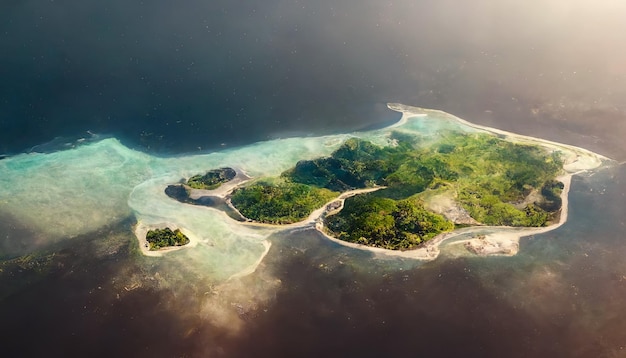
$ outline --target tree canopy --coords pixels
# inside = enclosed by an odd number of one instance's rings
[[[489,225],[528,226],[545,226],[561,207],[560,192],[564,185],[554,179],[562,169],[562,162],[557,152],[549,152],[540,147],[509,142],[492,135],[477,133],[470,134],[449,131],[442,134],[439,140],[425,144],[402,133],[394,133],[394,145],[380,146],[358,138],[350,138],[328,157],[300,161],[292,168],[284,172],[275,183],[259,183],[236,190],[232,196],[232,202],[244,216],[262,222],[284,224],[302,220],[339,192],[360,188],[386,186],[384,190],[347,199],[343,211],[326,218],[327,228],[341,239],[391,249],[409,249],[444,231],[453,229],[454,225],[442,216],[428,211],[420,198],[426,192],[435,190],[451,192],[456,201],[478,222]],[[538,193],[539,200],[527,202],[526,198],[533,192]]]
[[[288,224],[304,220],[316,209],[321,207],[327,202],[334,198],[338,193],[323,188],[319,188],[304,184],[288,182],[285,182],[275,185],[267,183],[259,183],[241,188],[234,191],[231,197],[232,204],[246,217],[263,223],[282,224]]]
[[[370,194],[365,194],[352,197],[347,199],[343,210],[336,214],[328,217],[326,222],[329,229],[338,238],[346,241],[390,249],[411,249],[442,232],[454,229],[454,224],[446,220],[443,216],[427,211],[419,200],[395,200]]]
[[[146,239],[148,243],[151,250],[158,250],[165,247],[182,246],[187,244],[190,242],[189,238],[182,233],[179,229],[173,231],[169,228],[165,228],[163,229],[159,229],[149,230],[146,235]]]
[[[210,190],[218,188],[222,184],[231,180],[236,176],[235,170],[231,168],[220,168],[208,171],[205,175],[197,175],[193,176],[187,180],[187,185],[192,188],[197,189],[201,189]]]

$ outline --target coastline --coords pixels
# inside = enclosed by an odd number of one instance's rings
[[[329,240],[346,247],[373,252],[376,256],[399,257],[430,261],[439,257],[441,245],[464,245],[467,253],[482,256],[496,255],[513,256],[519,251],[519,240],[523,237],[541,234],[559,228],[568,220],[568,197],[571,186],[572,176],[590,170],[595,169],[612,160],[606,157],[582,148],[541,139],[517,134],[472,123],[442,111],[426,109],[391,103],[387,107],[402,114],[400,120],[387,128],[393,128],[405,124],[413,117],[427,117],[431,114],[436,114],[471,128],[498,136],[510,142],[538,146],[562,153],[564,162],[563,169],[564,174],[557,177],[564,185],[560,195],[562,202],[558,221],[548,226],[542,227],[476,226],[463,228],[440,234],[415,249],[403,251],[391,250],[342,241],[328,234],[324,228],[323,219],[340,211],[346,199],[352,196],[381,189],[377,187],[347,191],[315,210],[304,220],[294,223],[284,225],[255,222],[244,217],[230,202],[229,195],[240,185],[253,179],[240,169],[235,169],[237,173],[236,177],[214,190],[191,189],[189,195],[193,199],[210,196],[223,198],[229,207],[247,221],[238,221],[226,215],[236,225],[240,225],[271,229],[277,231],[300,229],[314,229]],[[142,252],[146,256],[161,256],[166,253],[197,245],[199,238],[173,223],[162,223],[158,225],[149,225],[139,222],[134,229]],[[148,229],[167,226],[174,230],[178,227],[190,239],[190,243],[184,246],[168,248],[150,252],[146,246],[145,235]],[[265,249],[260,258],[252,265],[236,274],[232,275],[229,279],[243,277],[255,271],[269,251],[271,243],[266,240],[263,244]]]
[[[557,177],[556,180],[561,181],[564,185],[560,196],[562,201],[560,212],[559,221],[551,225],[543,227],[518,229],[519,231],[508,232],[506,231],[478,236],[480,237],[465,240],[461,240],[451,243],[451,245],[463,244],[468,251],[480,256],[491,256],[495,255],[506,256],[512,256],[518,253],[520,238],[545,233],[557,229],[567,222],[569,207],[568,198],[571,185],[571,181],[574,174],[570,174]]]

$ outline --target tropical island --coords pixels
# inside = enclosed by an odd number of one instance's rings
[[[230,181],[235,178],[237,174],[235,170],[229,167],[221,168],[210,170],[203,175],[197,175],[193,176],[187,180],[186,185],[194,189],[213,190],[218,188],[224,183]]]
[[[250,177],[241,169],[234,169],[237,175],[225,185],[211,190],[195,189],[186,184],[169,185],[165,191],[168,196],[183,203],[213,207],[243,225],[260,227],[271,230],[289,230],[308,227],[317,229],[328,239],[343,245],[383,254],[429,260],[437,258],[440,244],[445,241],[452,247],[460,244],[468,251],[478,255],[515,254],[519,248],[519,238],[555,229],[567,220],[567,197],[572,175],[600,167],[610,159],[580,148],[473,124],[444,112],[390,103],[388,107],[403,114],[398,123],[377,132],[343,136],[340,142],[328,142],[334,149],[325,155],[298,161],[278,175]],[[423,127],[423,122],[433,120],[433,127]]]
[[[393,250],[412,249],[440,234],[466,225],[514,226],[537,227],[544,226],[557,219],[561,207],[560,194],[563,184],[554,179],[561,173],[563,164],[558,152],[535,146],[512,143],[489,134],[449,132],[443,135],[444,140],[427,144],[397,132],[392,132],[388,146],[378,146],[368,141],[356,138],[349,139],[328,157],[298,162],[295,167],[282,173],[280,177],[235,189],[230,198],[232,205],[244,216],[259,223],[286,224],[303,220],[315,210],[342,192],[358,189],[370,188],[379,189],[368,193],[347,198],[342,209],[324,218],[324,227],[328,234],[345,241]],[[449,198],[456,206],[456,217],[432,209],[440,198]]]
[[[149,250],[154,251],[160,250],[162,248],[183,246],[190,242],[189,238],[180,231],[180,229],[176,229],[172,231],[170,228],[167,227],[163,229],[158,229],[148,230],[146,234],[146,241],[149,246]]]

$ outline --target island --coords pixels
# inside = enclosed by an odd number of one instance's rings
[[[286,178],[280,178],[283,180],[261,181],[255,184],[236,189],[230,197],[230,202],[242,216],[257,222],[271,224],[291,224],[304,220],[314,211],[330,200],[335,198],[340,194],[326,188],[322,188],[292,181]]]
[[[426,143],[396,132],[391,133],[388,146],[380,146],[358,138],[350,138],[328,157],[301,161],[277,178],[235,189],[230,198],[231,204],[244,216],[259,223],[286,224],[303,220],[315,210],[342,192],[373,187],[378,190],[348,198],[342,209],[325,215],[323,226],[328,234],[345,241],[394,250],[412,249],[440,234],[461,226],[476,225],[541,227],[557,220],[561,206],[560,193],[564,184],[555,179],[562,171],[563,163],[558,152],[535,146],[512,143],[493,135],[482,133],[469,134],[451,131],[441,134],[443,139]],[[438,209],[438,204],[445,200],[449,202],[444,211]]]
[[[146,240],[150,250],[152,251],[156,251],[162,248],[183,246],[190,242],[189,238],[180,231],[180,229],[176,229],[172,231],[170,228],[167,227],[163,229],[156,229],[148,230],[146,234]]]
[[[241,225],[257,226],[272,230],[287,230],[311,227],[317,230],[330,240],[342,245],[383,254],[431,260],[438,256],[440,246],[445,240],[451,247],[458,244],[468,252],[478,255],[511,255],[517,253],[519,237],[545,232],[561,226],[567,220],[567,197],[572,175],[599,167],[611,160],[581,148],[516,134],[474,124],[443,112],[390,103],[388,107],[403,114],[399,122],[376,133],[369,132],[346,136],[326,155],[298,161],[278,175],[250,177],[238,169],[230,184],[213,190],[195,189],[186,184],[165,189],[168,196],[188,204],[209,206],[224,212]],[[410,120],[421,117],[445,124],[429,127],[412,126]]]
[[[228,167],[223,168],[215,169],[209,171],[203,175],[197,175],[193,176],[187,180],[186,185],[193,189],[197,189],[212,190],[217,188],[223,184],[235,178],[237,174],[235,170]]]

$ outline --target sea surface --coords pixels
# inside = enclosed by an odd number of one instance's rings
[[[268,1],[262,3],[191,0],[183,6],[167,2],[73,0],[44,2],[8,0],[0,5],[0,232],[0,355],[7,357],[174,357],[405,357],[626,357],[625,166],[616,164],[626,159],[626,51],[624,47],[626,4],[619,0],[477,1]],[[379,258],[329,242],[313,230],[281,232],[236,231],[194,213],[194,220],[216,236],[201,247],[229,247],[228,255],[203,255],[201,250],[184,250],[159,258],[142,257],[132,230],[138,219],[153,220],[175,208],[147,202],[152,185],[136,186],[149,179],[154,184],[179,179],[227,158],[277,173],[298,157],[329,151],[345,136],[386,127],[400,117],[385,107],[388,101],[447,111],[471,122],[584,147],[617,160],[610,168],[573,177],[568,222],[557,230],[522,239],[518,256],[477,258],[446,250],[435,262]],[[227,278],[256,259],[265,240],[272,246],[255,273],[239,278]],[[247,238],[233,246],[232,237]]]

